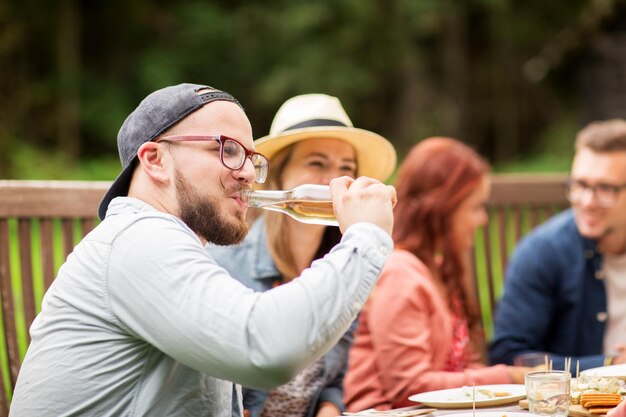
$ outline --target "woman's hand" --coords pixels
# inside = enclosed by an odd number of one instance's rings
[[[607,413],[607,417],[626,417],[626,401],[624,401],[621,403],[616,407],[612,409]]]
[[[352,224],[360,222],[367,222],[375,224],[391,235],[393,227],[393,208],[397,201],[395,188],[372,178],[360,177],[355,180],[345,176],[331,180],[330,185],[334,211],[342,233]]]
[[[527,367],[511,366],[507,366],[508,373],[514,384],[525,384],[525,374],[536,369]]]
[[[320,406],[316,415],[316,417],[334,417],[341,416],[341,412],[333,403],[327,402],[323,402]]]
[[[622,364],[626,363],[626,344],[621,344],[616,347],[616,351],[617,353],[613,360],[612,364]]]

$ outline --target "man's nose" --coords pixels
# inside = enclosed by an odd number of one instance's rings
[[[246,158],[244,163],[242,167],[236,172],[237,178],[240,182],[244,182],[246,184],[250,184],[255,182],[256,178],[256,171],[254,165],[250,159],[251,158]]]
[[[587,188],[583,190],[583,191],[580,198],[580,205],[584,207],[588,207],[595,206],[595,192],[593,188]]]
[[[323,185],[329,185],[330,183],[335,177],[332,173],[327,173],[322,176],[321,183]]]

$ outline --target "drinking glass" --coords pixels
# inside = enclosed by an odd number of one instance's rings
[[[529,372],[525,374],[525,382],[530,413],[547,416],[565,417],[568,415],[570,399],[570,384],[571,376],[569,372],[563,371],[547,371],[539,371]]]

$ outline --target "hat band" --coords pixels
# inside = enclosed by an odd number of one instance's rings
[[[347,127],[349,126],[339,121],[328,119],[310,119],[312,120],[307,120],[296,124],[289,127],[285,129],[283,129],[281,133],[291,130],[310,127],[338,126]]]

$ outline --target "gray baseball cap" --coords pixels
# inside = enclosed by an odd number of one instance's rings
[[[137,152],[142,144],[153,140],[181,120],[206,104],[215,101],[229,101],[237,104],[241,107],[238,101],[230,94],[205,85],[190,84],[186,83],[167,87],[156,91],[147,96],[127,118],[120,129],[117,138],[119,154],[123,170],[113,183],[100,203],[98,215],[102,221],[105,217],[109,204],[114,197],[127,196],[133,171],[137,161]]]

